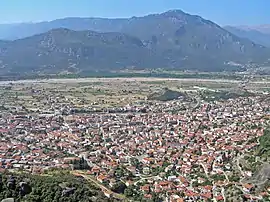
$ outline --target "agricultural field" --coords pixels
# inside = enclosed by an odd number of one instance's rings
[[[193,97],[196,96],[202,92],[210,92],[211,95],[216,91],[236,93],[249,91],[250,93],[254,92],[269,93],[270,89],[270,81],[251,81],[247,83],[235,80],[205,79],[175,79],[153,78],[87,78],[83,79],[68,79],[32,80],[9,82],[0,82],[0,88],[1,102],[2,104],[6,103],[22,105],[32,110],[42,107],[46,107],[44,102],[49,101],[46,99],[52,97],[63,100],[63,102],[72,102],[74,106],[82,107],[89,106],[97,108],[123,106],[140,102],[145,102],[148,96],[166,89],[183,92],[185,92]]]

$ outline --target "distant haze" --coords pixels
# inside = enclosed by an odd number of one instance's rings
[[[249,1],[243,0],[217,0],[219,1],[209,0],[202,1],[194,0],[146,0],[148,1],[142,0],[24,0],[20,1],[14,0],[1,0],[0,7],[0,24],[6,23],[10,24],[16,22],[34,22],[49,21],[69,17],[94,17],[115,18],[122,17],[126,18],[134,16],[143,16],[152,13],[159,13],[174,9],[180,9],[188,13],[200,15],[204,18],[215,22],[221,25],[243,25],[269,24],[270,14],[269,10],[270,6],[270,1],[264,0]]]
[[[270,25],[258,25],[252,26],[242,25],[240,26],[225,26],[224,28],[228,31],[240,37],[249,39],[255,42],[256,43],[269,47],[270,47]]]

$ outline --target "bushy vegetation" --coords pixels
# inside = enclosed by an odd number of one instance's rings
[[[150,100],[168,101],[172,100],[177,99],[180,97],[184,97],[185,99],[186,95],[185,94],[181,92],[175,91],[165,88],[163,92],[151,94],[148,98]]]
[[[219,91],[213,92],[215,91],[209,91],[207,90],[200,93],[200,94],[202,98],[203,99],[207,101],[222,100],[234,99],[240,97],[252,96],[254,94],[247,92],[233,92],[223,91]]]
[[[260,145],[258,149],[258,155],[262,157],[268,157],[270,154],[270,128],[267,128],[266,130],[265,128],[264,135],[259,138]]]
[[[6,173],[0,174],[0,201],[6,198],[14,198],[16,202],[52,202],[56,201],[61,202],[70,202],[109,201],[98,188],[84,180],[83,178],[79,178],[72,175],[67,172],[58,172],[53,174],[45,175],[16,174]],[[24,187],[21,185],[24,184]]]

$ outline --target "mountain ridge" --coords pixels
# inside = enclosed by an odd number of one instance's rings
[[[145,49],[141,41],[134,37],[121,33],[101,33],[90,31],[75,31],[64,28],[58,28],[42,34],[34,35],[34,36],[7,42],[6,46],[2,47],[2,53],[0,56],[1,63],[4,64],[6,60],[12,59],[11,62],[6,62],[7,66],[11,72],[17,72],[22,73],[26,69],[33,69],[38,72],[41,71],[47,73],[55,73],[69,69],[84,69],[85,67],[98,66],[105,69],[108,68],[112,69],[125,67],[125,64],[136,65],[140,67],[139,63],[148,56],[150,57],[146,61],[152,61],[150,53]],[[134,55],[134,61],[125,62],[134,51],[137,53],[132,55]],[[103,55],[107,55],[106,60],[102,58]],[[31,58],[31,60],[27,60],[27,58]],[[92,60],[94,56],[95,60]],[[24,47],[21,51],[20,49]]]
[[[246,25],[234,26],[240,29],[247,30],[255,30],[261,32],[261,33],[270,34],[270,24],[262,24],[258,25]]]
[[[180,70],[219,71],[236,71],[243,70],[248,67],[250,63],[261,65],[268,61],[270,54],[270,50],[247,39],[243,39],[229,32],[213,22],[205,19],[197,15],[191,15],[179,10],[171,10],[160,14],[152,14],[141,17],[134,17],[126,19],[112,19],[94,18],[83,20],[83,26],[79,25],[77,17],[73,22],[54,21],[53,29],[21,39],[0,42],[0,75],[7,74],[37,74],[60,73],[67,70],[73,72],[105,70],[132,68],[143,69],[149,69],[158,68]],[[84,30],[78,31],[79,27],[85,29],[85,25],[92,26],[93,30]],[[49,25],[42,30],[49,29]],[[66,28],[74,26],[74,29]],[[23,34],[23,29],[19,32]]]
[[[235,35],[240,36],[238,37],[246,38],[250,40],[256,42],[254,43],[260,44],[265,46],[270,47],[270,25],[269,28],[269,33],[265,31],[265,32],[255,28],[253,29],[252,27],[234,26],[224,26],[226,27],[222,27]]]
[[[100,32],[123,32],[121,23],[125,22],[129,24],[132,20],[136,19],[140,19],[150,17],[164,16],[166,17],[185,16],[197,18],[207,21],[213,25],[217,25],[211,21],[205,19],[200,16],[187,13],[179,9],[173,9],[161,13],[157,13],[140,16],[135,16],[127,18],[114,18],[92,17],[67,17],[59,19],[48,21],[44,21],[33,23],[26,23],[4,24],[0,24],[0,39],[9,40],[13,40],[27,37],[46,32],[53,29],[61,28],[65,28],[73,30],[78,31],[90,30]],[[113,26],[109,26],[113,22]],[[223,27],[218,25],[221,29]],[[16,35],[20,34],[21,36]]]

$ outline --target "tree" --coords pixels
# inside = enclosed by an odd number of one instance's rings
[[[28,197],[21,201],[24,202],[37,202],[41,201],[40,196],[36,195],[28,195],[30,196],[26,196]]]
[[[97,199],[97,201],[107,201],[106,197],[104,196],[102,192],[98,189],[94,185],[90,184],[82,179],[78,180],[78,178],[72,175],[67,172],[53,172],[51,176],[45,176],[25,174],[14,174],[14,178],[16,179],[16,188],[13,190],[9,190],[7,186],[3,186],[0,192],[0,200],[4,198],[15,198],[15,201],[28,202],[38,202],[42,201],[47,202],[52,202],[56,201],[63,202],[73,202],[77,201],[84,202],[88,202],[90,197],[95,196]],[[62,196],[62,191],[68,188],[74,188],[74,192],[67,196]],[[5,185],[10,178],[8,172],[7,174],[3,174],[2,179]],[[26,189],[24,181],[27,178],[27,183],[33,189]],[[22,189],[25,192],[22,196]],[[58,186],[61,184],[62,186]]]
[[[140,163],[138,159],[133,157],[130,159],[130,161],[132,166],[136,167],[137,169]]]
[[[229,176],[229,180],[232,182],[238,182],[240,179],[241,178],[237,175],[231,175],[233,176]]]
[[[86,160],[82,157],[82,158],[79,159],[81,160],[74,160],[72,163],[75,169],[76,169],[82,170],[89,169],[89,166]]]
[[[117,182],[112,188],[112,191],[119,193],[124,193],[125,189],[127,188],[125,184],[122,182],[121,181]]]
[[[152,201],[155,202],[162,202],[162,200],[158,194],[154,193],[152,195]]]
[[[130,187],[132,186],[128,187],[124,190],[124,194],[128,197],[132,197],[134,193],[133,189]]]

